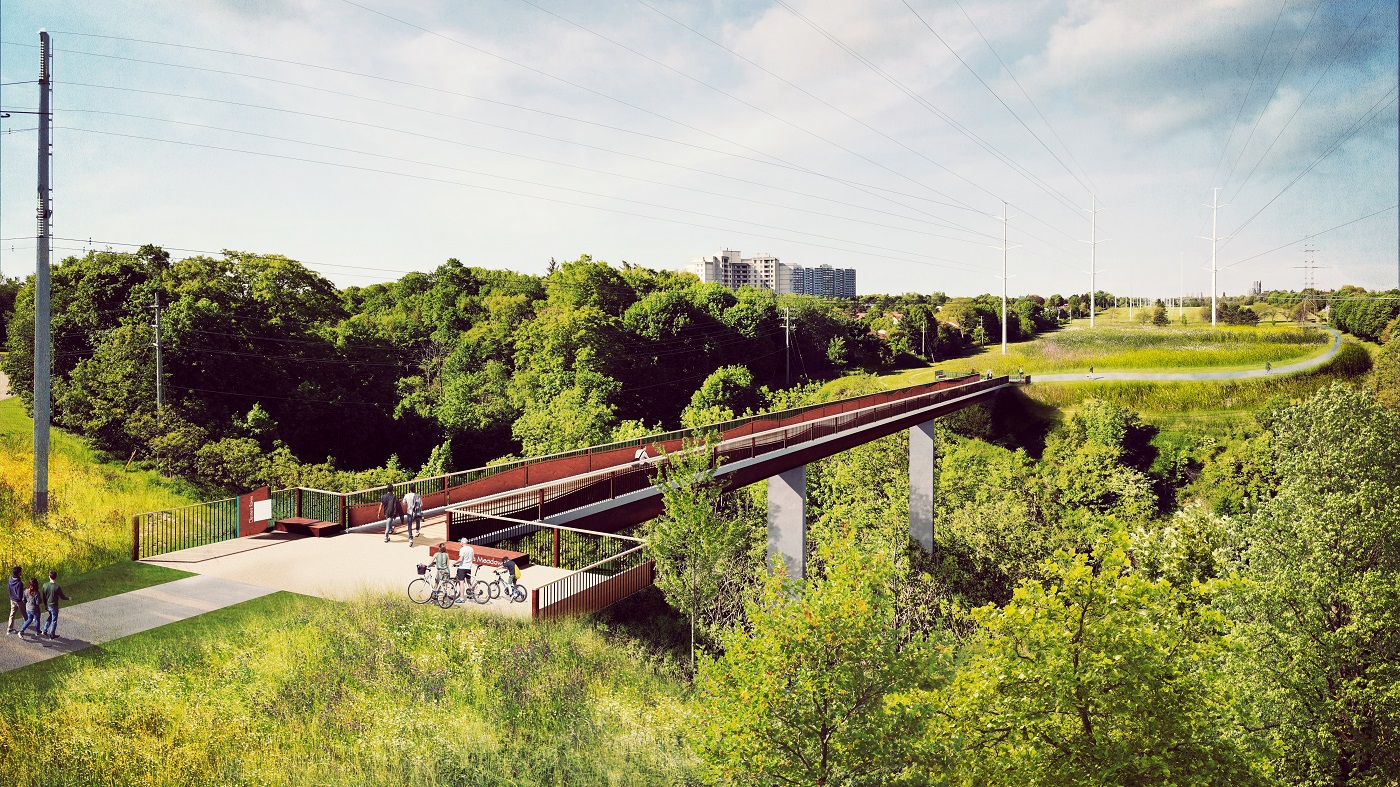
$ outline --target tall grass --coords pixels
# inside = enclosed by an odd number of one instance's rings
[[[1073,408],[1089,397],[1110,401],[1144,413],[1255,410],[1276,399],[1303,399],[1335,381],[1351,381],[1370,368],[1370,357],[1365,347],[1351,342],[1344,342],[1337,356],[1321,368],[1310,373],[1243,380],[1163,382],[1147,381],[1112,381],[1059,383],[1029,386],[1023,390],[1030,397],[1044,404],[1060,408]]]
[[[120,464],[105,463],[75,438],[59,430],[53,431],[49,467],[50,490],[49,515],[39,523],[32,520],[30,507],[33,485],[32,422],[17,399],[0,401],[0,566],[20,565],[40,571],[52,568],[66,574],[80,572],[130,557],[130,515],[187,504],[196,500],[152,472],[126,472]]]
[[[481,614],[412,606],[407,600],[367,597],[342,605],[281,593],[108,644],[94,657],[68,657],[0,676],[0,771],[9,785],[129,785],[659,785],[689,783],[695,762],[685,742],[685,686],[624,643],[610,641],[585,621],[532,625]]]
[[[1267,362],[1278,366],[1322,353],[1331,336],[1317,329],[1290,327],[1238,327],[1208,328],[1104,326],[1093,329],[1075,327],[1042,336],[1032,341],[1009,345],[1003,356],[999,344],[993,343],[971,355],[939,362],[933,368],[947,371],[990,370],[997,374],[1009,374],[1020,370],[1034,374],[1085,370],[1090,366],[1105,371],[1198,371],[1261,367]],[[934,372],[921,368],[882,378],[893,387],[931,380]]]

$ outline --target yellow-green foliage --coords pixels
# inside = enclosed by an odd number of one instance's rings
[[[42,663],[0,677],[0,769],[6,785],[461,785],[670,784],[687,781],[694,765],[682,735],[688,726],[684,690],[631,649],[608,641],[587,622],[533,625],[482,614],[413,606],[405,599],[368,597],[343,605],[281,593],[105,645],[100,655]]]
[[[125,472],[120,465],[103,463],[76,439],[60,430],[53,430],[49,468],[50,514],[44,522],[33,523],[30,512],[33,464],[32,423],[18,399],[0,400],[0,564],[54,568],[66,573],[79,572],[130,557],[130,515],[187,504],[196,501],[171,489],[163,479],[151,472]]]

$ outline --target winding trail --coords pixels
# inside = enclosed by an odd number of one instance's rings
[[[1279,376],[1311,370],[1327,363],[1338,353],[1341,345],[1341,335],[1336,329],[1324,327],[1333,337],[1332,346],[1321,355],[1288,365],[1276,367],[1269,371],[1262,369],[1212,372],[1176,373],[1103,372],[1090,375],[1074,373],[1031,375],[1032,382],[1105,381],[1202,381],[1248,379]]]

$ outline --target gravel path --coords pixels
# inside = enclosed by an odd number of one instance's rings
[[[1341,335],[1336,329],[1325,328],[1333,337],[1332,345],[1324,354],[1289,365],[1275,367],[1268,373],[1262,368],[1252,370],[1184,373],[1097,372],[1091,375],[1078,373],[1058,374],[1031,374],[1031,382],[1094,381],[1199,381],[1249,379],[1290,374],[1314,369],[1330,361],[1339,351],[1341,344]]]

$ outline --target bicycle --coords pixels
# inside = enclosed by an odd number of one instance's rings
[[[408,589],[408,596],[413,603],[418,604],[435,603],[445,609],[454,604],[460,593],[460,587],[444,572],[438,572],[436,583],[429,581],[426,576],[429,566],[422,564],[418,564],[417,569],[419,576],[410,582]]]
[[[511,602],[524,602],[528,597],[528,592],[525,587],[517,582],[507,585],[504,578],[505,570],[501,568],[495,569],[496,578],[488,582],[480,580],[476,582],[473,591],[475,599],[478,603],[483,604],[500,597],[504,593]]]

